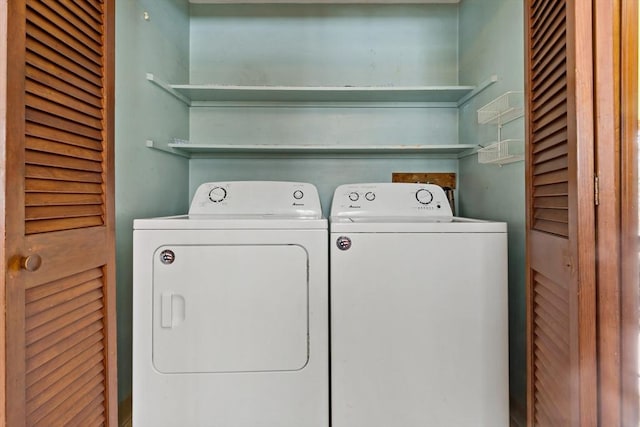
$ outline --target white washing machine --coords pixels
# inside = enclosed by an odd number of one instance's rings
[[[195,194],[188,215],[134,220],[133,347],[133,425],[137,427],[185,426],[236,427],[327,427],[329,423],[327,222],[322,216],[317,189],[311,184],[283,182],[227,182],[202,184]]]
[[[507,249],[506,224],[453,217],[444,192],[438,185],[395,184],[360,184],[339,186],[335,192],[330,216],[331,374],[332,427],[505,427],[509,426],[508,383]]]

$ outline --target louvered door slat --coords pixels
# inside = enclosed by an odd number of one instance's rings
[[[542,186],[538,186],[535,191],[533,195],[534,197],[547,196],[558,196],[562,195],[567,196],[568,194],[568,183],[561,183],[559,184],[554,184]]]
[[[84,204],[95,205],[102,205],[102,196],[98,194],[69,194],[61,193],[63,194],[40,193],[27,193],[25,196],[25,207],[52,206],[76,206]]]
[[[94,151],[95,153],[81,158],[88,158],[95,159],[95,156],[102,156],[102,147],[99,141],[84,136],[71,133],[63,129],[56,129],[52,127],[30,122],[26,122],[26,133],[27,137],[33,137],[45,140],[62,143],[69,145],[83,148]],[[73,155],[71,151],[69,151],[69,155]],[[46,146],[45,149],[40,151],[47,151]],[[53,151],[51,152],[59,153],[59,151]],[[63,155],[67,152],[63,151]]]
[[[61,405],[60,409],[56,411],[57,415],[56,417],[46,417],[39,425],[43,427],[51,425],[69,425],[69,421],[73,418],[87,405],[102,393],[102,381],[104,381],[104,375],[101,373],[92,378],[92,382],[88,382],[86,387],[79,392],[81,393],[77,399],[69,399]]]
[[[100,85],[101,67],[100,69],[101,61],[95,54],[86,48],[78,50],[69,45],[71,44],[78,45],[73,40],[31,11],[33,13],[28,13],[27,32],[27,49],[36,53],[40,53],[44,52],[43,48],[50,49],[58,53],[60,58],[64,58],[67,64],[65,68],[71,71],[77,70],[76,74],[82,75],[86,80],[94,82],[96,85]]]
[[[58,193],[72,193],[76,194],[80,193],[89,194],[102,194],[102,189],[100,185],[96,184],[71,182],[43,180],[39,179],[27,179],[25,183],[27,192]]]
[[[567,107],[565,103],[560,103],[556,107],[541,114],[539,119],[533,122],[535,132],[541,131],[549,126],[554,129],[553,133],[557,132],[558,130],[566,127],[566,121]],[[551,125],[559,125],[554,127]]]
[[[44,2],[41,0],[27,0],[27,6],[38,13],[44,20],[65,33],[61,38],[68,46],[82,52],[86,52],[86,56],[91,58],[97,64],[101,66],[102,44],[100,39],[95,32],[89,31],[87,35],[86,25],[73,16],[65,9],[55,2]],[[55,29],[49,32],[57,33]]]
[[[63,328],[36,342],[29,346],[26,353],[29,358],[37,359],[38,358],[48,358],[50,354],[56,352],[62,348],[65,348],[67,344],[77,344],[81,339],[77,334],[77,329],[86,328],[85,334],[91,331],[95,332],[99,330],[101,322],[88,322],[83,319],[76,319],[76,321],[67,328]],[[76,305],[72,304],[61,305],[56,313],[46,313],[43,315],[35,317],[34,322],[46,319],[57,319],[61,316],[60,312],[66,313],[75,310]],[[94,293],[85,295],[79,298],[78,304],[86,305],[98,300],[102,297],[96,292]]]
[[[102,307],[101,301],[96,300],[66,314],[64,314],[46,323],[36,327],[26,332],[26,344],[29,345],[33,344],[59,330],[71,325],[79,319],[92,319],[92,321],[100,319],[102,315],[101,311]]]
[[[94,118],[100,123],[102,116],[102,112],[100,108],[96,108],[82,100],[77,99],[69,95],[54,88],[46,86],[37,81],[29,79],[27,82],[26,91],[30,94],[34,95],[37,99],[47,99],[65,107],[70,110],[81,113],[82,118],[86,115]]]
[[[549,10],[553,8],[553,4],[550,2],[545,2],[540,1],[536,2],[532,2],[530,6],[530,23],[531,27],[537,26],[540,21],[541,17],[548,13]]]
[[[25,171],[27,178],[66,181],[85,183],[101,183],[102,178],[100,173],[59,168],[33,165],[28,164]]]
[[[93,116],[96,117],[101,117],[102,112],[102,108],[100,99],[94,95],[89,93],[82,89],[79,89],[77,85],[71,84],[53,75],[47,73],[30,65],[26,67],[26,77],[31,81],[39,83],[44,87],[56,91],[65,95],[66,97],[81,101],[89,108],[94,107],[92,111],[100,111],[100,116]]]
[[[68,159],[77,159],[87,161],[87,165],[96,163],[101,166],[101,152],[77,146],[39,138],[35,137],[27,137],[25,141],[26,148],[32,155],[36,155],[38,152],[49,153],[50,156],[63,156]],[[94,170],[95,166],[91,166],[86,169]]]
[[[57,130],[65,131],[79,136],[91,139],[99,143],[101,137],[101,133],[98,129],[75,122],[63,119],[50,114],[45,111],[40,111],[32,109],[28,109],[26,113],[26,119],[30,122]]]
[[[27,421],[29,425],[47,427],[55,425],[65,426],[64,418],[71,417],[76,412],[72,410],[78,407],[78,405],[90,395],[92,399],[95,395],[100,393],[103,388],[104,377],[102,363],[87,373],[65,390],[65,393],[57,395],[27,415]]]
[[[545,90],[537,90],[533,96],[532,94],[533,108],[533,112],[539,113],[539,107],[553,101],[558,98],[566,98],[566,82],[564,77],[559,78],[561,79],[551,82],[545,80],[542,84]]]
[[[566,377],[566,373],[552,368],[555,364],[545,359],[544,353],[540,353],[540,357],[536,360],[536,367],[542,372],[538,378],[539,384],[541,384],[541,390],[544,394],[548,394],[551,398],[542,400],[540,403],[546,407],[547,411],[543,412],[560,412],[566,403],[566,393],[558,392],[564,388],[562,381]]]
[[[548,173],[536,176],[533,179],[533,183],[535,187],[543,185],[564,183],[567,182],[568,176],[568,170],[561,170],[556,172]]]
[[[533,171],[534,175],[538,175],[555,171],[566,169],[568,166],[568,160],[566,155],[565,155],[548,160],[540,162],[534,165]]]
[[[563,42],[563,37],[559,37],[557,43],[546,46],[544,46],[544,55],[541,51],[540,54],[534,56],[534,60],[532,64],[532,70],[535,72],[539,72],[550,65],[558,56],[563,56],[563,52],[566,52],[566,46]]]
[[[101,372],[103,359],[102,353],[98,354],[84,360],[77,366],[73,370],[69,370],[65,375],[57,381],[49,384],[47,388],[36,394],[27,393],[27,399],[32,402],[34,407],[40,407],[46,404],[54,405],[59,404],[66,400],[65,391],[75,384],[82,380],[83,377]]]
[[[534,60],[544,54],[545,50],[550,48],[558,43],[559,39],[561,38],[564,31],[565,20],[563,18],[563,10],[557,9],[548,21],[545,28],[537,28],[541,35],[538,39],[534,40],[533,49],[535,49],[535,55]]]
[[[567,156],[568,152],[568,148],[566,144],[557,144],[545,150],[535,154],[533,157],[533,164],[539,164],[561,157]]]
[[[101,205],[79,205],[75,206],[71,205],[64,205],[66,206],[44,207],[28,207],[26,211],[26,216],[27,220],[58,219],[67,218],[72,215],[75,217],[92,216],[99,216],[103,214],[102,207]]]
[[[104,415],[104,406],[103,408],[104,397],[102,394],[98,394],[92,401],[88,402],[84,408],[78,412],[78,414],[68,421],[68,426],[79,427],[96,425],[97,426],[104,425],[105,420]]]
[[[552,135],[536,144],[532,149],[533,154],[538,154],[545,151],[561,145],[568,147],[567,142],[568,133],[566,127],[563,130]]]
[[[544,373],[541,373],[541,377],[548,377],[552,379],[552,385],[554,385],[556,389],[561,389],[563,386],[563,379],[567,374],[566,372],[560,364],[549,359],[543,351],[538,351],[538,356],[536,359],[536,366],[541,369],[544,369]],[[558,403],[560,403],[566,396],[558,396]],[[569,367],[564,367],[565,370]],[[541,348],[535,347],[539,350]]]
[[[28,164],[56,168],[69,169],[79,171],[97,172],[102,173],[102,166],[100,162],[89,160],[80,159],[76,157],[69,157],[65,155],[52,154],[45,151],[37,151],[28,149],[26,152],[26,160]]]
[[[45,377],[47,381],[35,381],[27,387],[27,400],[38,396],[49,388],[52,384],[56,384],[63,379],[70,373],[74,371],[84,364],[89,360],[93,361],[97,364],[104,360],[103,349],[102,345],[95,345],[78,354],[77,356],[73,358],[60,369],[54,371],[52,375]]]
[[[42,3],[32,0],[27,2],[28,7],[34,12],[29,14],[29,22],[38,28],[49,34],[55,34],[58,41],[65,46],[65,52],[74,52],[91,62],[99,67],[101,66],[100,45],[85,36],[55,14],[50,13],[52,10]],[[48,19],[39,14],[43,13]]]
[[[71,106],[64,106],[62,97],[58,96],[54,93],[48,93],[48,98],[43,98],[31,95],[32,89],[29,80],[27,83],[27,94],[25,98],[27,103],[27,107],[67,121],[82,125],[100,131],[102,127],[101,119],[97,119],[87,112],[82,111],[82,109],[75,109]]]
[[[50,318],[40,322],[35,321],[34,316],[49,312],[57,313],[66,312],[65,310],[57,311],[50,311],[51,307],[58,306],[62,304],[72,303],[76,303],[78,297],[101,288],[101,282],[100,278],[95,278],[66,288],[36,300],[30,300],[24,315],[29,319],[27,331],[35,327],[37,327],[51,320]]]
[[[39,300],[74,287],[80,284],[98,279],[104,275],[100,268],[95,268],[90,270],[79,272],[71,276],[63,278],[33,287],[28,288],[28,293],[29,301],[33,303]]]
[[[536,80],[532,88],[535,91],[539,91],[542,85],[548,87],[556,83],[563,78],[566,73],[566,59],[561,55],[557,55],[548,65],[548,66],[536,71]]]
[[[101,96],[101,88],[93,83],[79,76],[72,70],[68,70],[51,61],[44,59],[47,54],[54,55],[53,51],[44,49],[36,45],[42,51],[38,52],[26,51],[26,63],[34,68],[47,73],[63,81],[68,83],[77,89],[86,92],[99,100]],[[69,62],[61,58],[58,58],[66,63]]]
[[[58,41],[50,34],[33,25],[29,24],[27,27],[28,33],[27,46],[28,50],[41,56],[55,58],[61,67],[73,73],[87,81],[98,86],[101,84],[100,75],[100,66],[89,61],[80,54],[67,47],[61,42]]]
[[[46,5],[50,10],[55,12],[59,16],[63,18],[72,25],[74,29],[81,33],[95,42],[97,45],[102,46],[102,39],[99,32],[89,26],[68,9],[65,5],[70,3],[68,2],[60,2],[57,0],[40,0],[40,2]]]
[[[27,234],[33,234],[58,231],[95,227],[103,225],[103,220],[102,216],[93,216],[91,217],[73,217],[62,219],[42,220],[35,222],[29,222],[25,224],[25,230]]]
[[[84,15],[87,19],[96,22],[96,24],[100,25],[100,21],[95,17],[100,15],[102,10],[102,6],[98,3],[94,1],[90,0],[72,0],[73,2]]]
[[[30,360],[27,369],[28,374],[26,384],[28,388],[40,381],[47,382],[49,378],[55,378],[58,374],[58,372],[63,370],[77,358],[89,355],[95,350],[103,352],[104,348],[102,339],[95,334],[84,339],[76,345],[69,348],[52,358],[44,361],[45,363],[35,364],[39,361]]]

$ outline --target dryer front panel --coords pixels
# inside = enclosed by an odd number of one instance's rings
[[[292,244],[222,245],[169,245],[159,247],[153,255],[153,362],[155,369],[163,373],[234,373],[301,370],[309,359],[308,326],[308,253],[302,246]]]

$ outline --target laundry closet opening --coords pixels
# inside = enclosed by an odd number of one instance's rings
[[[523,4],[513,0],[468,0],[405,4],[389,1],[385,4],[283,4],[264,2],[257,4],[210,4],[180,0],[133,0],[119,3],[116,12],[116,167],[119,399],[124,402],[131,393],[132,289],[132,219],[185,213],[196,188],[204,182],[246,180],[310,182],[317,186],[325,217],[328,213],[333,192],[338,185],[359,182],[390,182],[395,172],[456,173],[456,215],[508,223],[510,391],[513,409],[524,415],[526,382],[524,244],[524,163],[517,161],[500,166],[478,162],[478,150],[503,140],[524,141],[524,121],[519,116],[508,122],[479,123],[478,110],[508,92],[523,92],[524,80]]]

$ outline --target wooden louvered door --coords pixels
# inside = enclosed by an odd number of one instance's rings
[[[597,424],[597,395],[595,302],[594,147],[592,36],[592,2],[577,0],[527,0],[525,4],[527,116],[527,147],[526,169],[527,203],[527,270],[528,398],[528,421],[531,426],[589,426]]]
[[[113,49],[114,43],[113,0],[9,0],[0,2],[0,27],[5,26],[1,48],[0,122],[3,131],[1,160],[4,245],[4,317],[3,384],[4,423],[9,426],[117,425],[115,329],[113,114]]]

